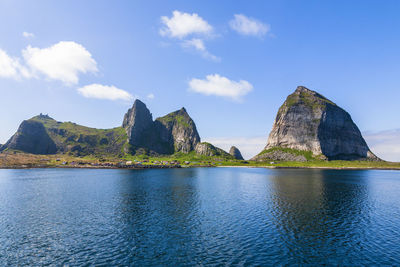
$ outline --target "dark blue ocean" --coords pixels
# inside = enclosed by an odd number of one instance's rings
[[[133,265],[137,266],[228,265],[246,266],[287,265],[400,265],[400,171],[268,169],[254,168],[187,168],[189,169],[141,170],[51,169],[14,170],[0,170],[0,266],[28,265],[32,266],[53,265],[79,266],[84,265]]]

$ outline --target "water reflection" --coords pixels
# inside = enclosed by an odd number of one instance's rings
[[[0,265],[132,265],[143,266],[166,265],[322,265],[400,265],[400,223],[400,172],[366,171],[298,170],[222,168],[198,169],[140,170],[27,170],[0,171]]]
[[[282,170],[271,178],[274,189],[272,197],[274,205],[274,219],[282,241],[282,252],[292,259],[297,256],[297,263],[309,263],[318,259],[322,261],[333,254],[346,258],[348,250],[358,250],[361,243],[359,236],[363,235],[362,229],[368,228],[370,207],[368,196],[368,183],[362,171],[306,170]],[[298,250],[293,248],[303,248],[299,258]],[[346,243],[342,243],[345,235]]]

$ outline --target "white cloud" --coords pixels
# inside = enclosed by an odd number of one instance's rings
[[[369,146],[372,152],[376,154],[379,157],[385,160],[391,161],[395,161],[400,162],[400,129],[396,129],[394,130],[390,130],[378,132],[367,132],[363,134],[363,135]]]
[[[0,49],[0,77],[11,78],[17,78],[18,76],[18,70],[20,65],[17,59],[12,58],[4,51]]]
[[[35,35],[33,33],[25,32],[25,31],[22,33],[23,37],[28,38],[33,38]]]
[[[45,75],[48,79],[59,80],[67,84],[77,84],[79,80],[79,74],[82,73],[92,72],[93,73],[98,71],[96,62],[88,50],[80,44],[70,41],[62,41],[47,48],[42,49],[29,46],[21,52],[22,53],[27,65],[34,74],[40,73]]]
[[[167,36],[177,38],[183,38],[189,35],[194,34],[210,34],[213,29],[211,25],[197,14],[195,13],[191,14],[182,12],[175,10],[172,17],[170,18],[166,16],[161,16],[161,21],[164,25],[164,27],[160,29],[160,34],[163,36]]]
[[[193,47],[197,50],[202,51],[206,51],[206,48],[204,44],[203,40],[196,38],[192,38],[194,39],[186,40],[183,43],[184,48],[185,47]]]
[[[231,146],[236,146],[241,152],[242,156],[246,159],[250,159],[262,151],[265,146],[267,142],[268,136],[258,136],[256,137],[213,137],[205,138],[203,141],[211,143],[216,146],[221,148],[228,152]]]
[[[154,99],[155,97],[156,96],[152,93],[151,93],[147,95],[147,98],[150,99]]]
[[[7,78],[20,79],[21,77],[30,78],[31,74],[26,67],[25,67],[21,64],[20,63],[18,58],[13,58],[9,56],[6,52],[0,49],[0,77]]]
[[[185,40],[182,44],[183,47],[188,48],[193,48],[201,53],[201,55],[205,58],[216,62],[220,62],[221,60],[220,58],[210,53],[206,48],[204,44],[203,40],[196,38],[192,38],[194,39]]]
[[[123,100],[130,101],[134,98],[133,97],[130,93],[121,89],[117,88],[114,86],[109,86],[98,84],[90,84],[92,85],[87,85],[78,89],[78,92],[85,97],[90,98],[102,99],[113,100]]]
[[[270,25],[266,24],[263,23],[255,19],[251,18],[248,17],[242,14],[234,14],[234,19],[229,22],[231,28],[240,34],[244,35],[257,36],[262,36],[266,34],[270,31]]]
[[[218,96],[227,97],[236,100],[240,100],[242,96],[243,96],[252,91],[253,87],[248,81],[242,80],[238,81],[238,82],[230,80],[229,79],[218,74],[211,75],[207,75],[205,80],[193,78],[189,83],[189,90],[199,93],[207,95],[214,95]]]

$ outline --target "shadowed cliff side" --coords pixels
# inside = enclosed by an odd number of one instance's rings
[[[331,101],[318,93],[302,86],[298,86],[294,93],[288,96],[286,100],[280,108],[278,112],[266,146],[262,152],[253,158],[255,160],[269,160],[305,161],[312,159],[345,160],[379,160],[370,150],[357,127],[348,113]]]

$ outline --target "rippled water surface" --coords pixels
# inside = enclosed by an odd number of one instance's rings
[[[360,265],[400,265],[400,171],[353,170],[349,171],[325,170],[279,170],[240,168],[195,168],[190,169],[150,170],[107,170],[63,169],[0,170],[0,265],[135,265],[141,266],[168,265],[287,265],[310,264]]]

